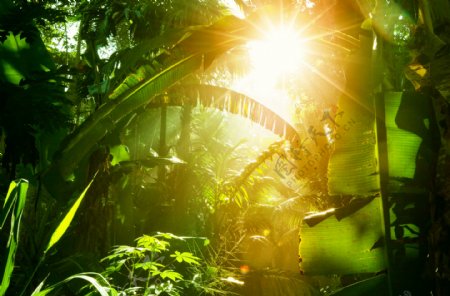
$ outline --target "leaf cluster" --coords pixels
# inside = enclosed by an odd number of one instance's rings
[[[189,286],[190,278],[194,276],[188,267],[201,265],[201,259],[190,252],[184,251],[173,250],[170,241],[175,240],[184,242],[184,238],[168,233],[159,233],[153,236],[147,235],[142,236],[137,239],[135,247],[125,245],[117,246],[113,249],[112,253],[102,260],[108,265],[103,273],[114,285],[118,291],[140,293],[147,295],[185,295],[181,293]]]

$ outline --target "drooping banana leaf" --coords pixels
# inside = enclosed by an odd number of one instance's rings
[[[309,275],[339,274],[343,275],[348,274],[380,272],[385,269],[385,262],[383,244],[379,244],[383,236],[381,216],[381,204],[380,197],[375,197],[371,201],[364,203],[351,204],[346,208],[338,210],[333,209],[307,217],[303,221],[300,232],[301,242],[299,248],[299,252],[301,260],[300,267],[304,274]],[[314,223],[307,224],[313,220]]]
[[[48,189],[54,192],[58,190],[54,185],[54,180],[61,177],[67,181],[79,163],[108,132],[114,129],[115,125],[125,116],[148,103],[158,94],[162,93],[175,83],[187,76],[200,69],[204,62],[204,53],[212,53],[209,58],[214,58],[239,42],[242,43],[246,41],[238,36],[222,34],[224,30],[242,25],[243,21],[231,16],[218,22],[207,29],[200,30],[182,42],[179,47],[184,49],[188,54],[184,57],[172,63],[156,75],[149,77],[142,67],[137,73],[131,74],[126,80],[113,91],[114,100],[109,101],[103,105],[70,136],[63,142],[59,151],[56,155],[53,166],[47,172],[44,181]],[[206,42],[208,46],[204,47],[200,46]]]
[[[207,107],[214,108],[236,114],[249,119],[280,136],[293,142],[299,138],[297,131],[289,122],[273,111],[255,99],[233,90],[226,88],[212,85],[200,84],[189,84],[176,87],[164,98],[160,97],[155,99],[149,106],[153,106],[157,107],[161,105],[163,99],[168,100],[166,104],[177,106],[183,106],[184,104],[201,105]]]
[[[256,30],[253,24],[263,17],[263,13],[256,13],[244,20],[231,16],[227,16],[210,26],[200,28],[178,44],[174,50],[186,54],[183,58],[172,63],[160,72],[152,77],[140,77],[138,73],[130,75],[130,79],[126,80],[113,91],[115,99],[108,102],[102,106],[71,135],[63,142],[52,166],[43,177],[47,189],[54,194],[59,191],[54,180],[58,180],[58,184],[69,179],[80,162],[107,133],[112,130],[117,122],[135,110],[149,103],[156,95],[164,92],[175,83],[197,70],[208,65],[219,56],[233,47],[244,44],[249,38],[256,35]]]
[[[11,217],[10,230],[8,241],[6,245],[5,257],[0,258],[0,276],[1,280],[0,291],[1,296],[5,295],[10,283],[10,279],[14,269],[15,261],[15,257],[19,242],[20,224],[26,201],[26,196],[28,188],[28,181],[21,179],[20,180],[11,182],[5,201],[4,205],[0,214],[1,220],[0,230],[2,230],[6,219],[9,215]]]
[[[177,62],[151,78],[142,81],[136,85],[122,85],[126,90],[114,100],[110,101],[104,105],[79,127],[77,131],[66,140],[59,152],[58,156],[55,160],[55,164],[51,169],[55,170],[65,178],[69,177],[78,164],[106,134],[114,129],[114,125],[118,123],[122,118],[147,103],[156,95],[160,93],[177,81],[190,74],[201,66],[202,59],[200,55],[191,55]]]

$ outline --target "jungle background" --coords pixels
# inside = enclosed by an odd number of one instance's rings
[[[0,295],[448,295],[450,288],[450,131],[450,1],[388,1],[365,0],[326,1],[111,0],[0,0],[0,200],[3,206],[0,215]],[[268,19],[278,23],[290,22],[309,39],[304,65],[278,77],[268,68],[254,68],[247,43],[269,30]],[[282,64],[284,54],[273,54],[271,63]],[[263,73],[264,80],[254,80],[250,74],[256,70]],[[365,240],[354,243],[354,233]]]

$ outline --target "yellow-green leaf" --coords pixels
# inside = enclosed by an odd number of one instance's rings
[[[4,252],[5,255],[0,263],[0,296],[5,295],[9,286],[11,277],[13,273],[15,264],[15,257],[19,242],[20,232],[20,223],[23,212],[25,206],[28,183],[26,180],[20,179],[21,180],[11,182],[5,202],[5,206],[0,213],[1,219],[3,224],[7,217],[11,217],[9,236],[6,248]]]
[[[172,270],[167,270],[160,273],[160,277],[163,279],[168,278],[174,281],[176,281],[178,279],[182,280],[183,278],[183,276],[179,273]]]
[[[299,251],[302,260],[300,266],[302,271],[306,274],[314,275],[337,274],[349,274],[379,272],[385,268],[384,248],[382,243],[379,243],[383,235],[381,216],[381,204],[380,197],[376,197],[372,201],[361,208],[346,216],[340,216],[347,211],[335,210],[325,215],[324,219],[318,223],[310,227],[306,222],[311,217],[305,218],[301,228],[300,235],[301,241]]]
[[[88,190],[93,182],[95,178],[95,175],[94,177],[84,190],[77,199],[65,216],[56,229],[53,233],[51,237],[47,247],[45,251],[45,253],[53,246],[58,242],[65,233],[70,225],[78,209]]]
[[[338,195],[342,194],[357,195],[369,195],[379,190],[379,175],[377,153],[377,142],[375,128],[375,115],[350,99],[342,99],[339,105],[343,113],[335,120],[339,125],[336,130],[336,134],[333,138],[335,147],[334,151],[330,159],[328,169],[328,189],[330,195]]]
[[[170,255],[170,257],[175,258],[177,262],[183,262],[183,261],[191,265],[194,264],[194,265],[198,265],[201,263],[197,262],[201,259],[188,252],[183,252],[175,251],[175,253]]]

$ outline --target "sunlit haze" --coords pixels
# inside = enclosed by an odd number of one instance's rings
[[[249,55],[252,66],[254,69],[266,73],[261,73],[261,75],[268,76],[272,78],[277,78],[280,76],[288,74],[292,74],[300,67],[303,55],[303,46],[302,41],[298,33],[292,28],[288,26],[279,26],[270,30],[262,39],[248,42]]]
[[[246,45],[250,61],[250,69],[247,75],[235,83],[233,88],[241,92],[253,97],[273,110],[286,120],[291,121],[291,101],[283,85],[288,75],[296,75],[302,67],[304,56],[304,46],[301,37],[293,27],[286,25],[274,26],[259,39],[250,41]]]

